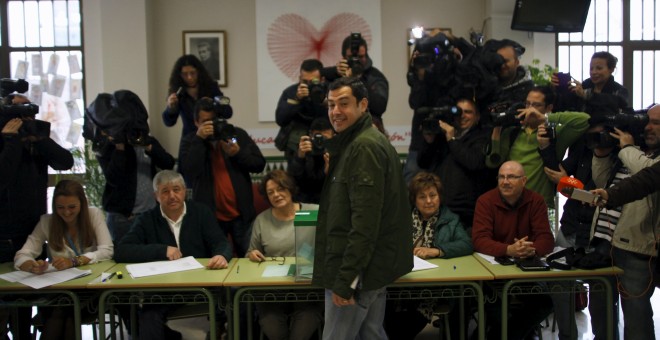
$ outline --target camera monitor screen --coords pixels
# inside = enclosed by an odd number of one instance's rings
[[[581,32],[583,31],[591,0],[555,0],[551,1],[543,0],[516,0],[513,16],[510,29],[517,30],[543,32]]]

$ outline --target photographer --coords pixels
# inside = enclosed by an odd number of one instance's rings
[[[468,99],[460,99],[456,104],[455,111],[426,119],[423,123],[422,129],[424,142],[417,159],[420,168],[437,174],[443,182],[443,200],[451,211],[459,215],[461,222],[466,229],[471,229],[474,212],[474,203],[479,196],[488,190],[495,187],[495,172],[490,172],[485,163],[485,153],[486,147],[489,143],[489,130],[483,127],[480,122],[481,116],[474,102]]]
[[[251,233],[251,224],[256,216],[253,200],[252,185],[250,173],[260,173],[265,167],[266,161],[258,147],[245,130],[229,125],[211,98],[202,98],[195,104],[194,115],[197,131],[184,137],[181,147],[180,171],[191,180],[193,192],[193,200],[209,206],[213,211],[220,227],[226,235],[231,233],[234,251],[239,257],[244,257],[249,244]]]
[[[161,145],[156,138],[149,136],[141,144],[118,142],[111,136],[107,136],[108,142],[97,153],[97,158],[106,179],[106,183],[102,201],[103,207],[106,212],[107,224],[114,243],[118,243],[129,230],[135,218],[144,212],[148,211],[156,205],[156,201],[151,189],[152,178],[160,170],[171,170],[175,164],[175,159]]]
[[[325,149],[325,143],[334,136],[334,131],[328,120],[324,118],[317,118],[312,123],[310,127],[309,135],[301,135],[296,156],[288,167],[288,171],[294,178],[299,188],[299,201],[307,203],[314,203],[318,204],[320,200],[320,195],[326,175],[326,168],[329,157]]]
[[[28,84],[23,80],[24,87],[17,89],[15,85],[22,81],[5,79],[1,81],[3,97],[0,111],[0,262],[13,262],[15,253],[20,250],[42,215],[47,213],[48,166],[58,170],[69,170],[73,165],[73,158],[70,152],[60,146],[49,137],[50,129],[34,128],[38,126],[50,126],[45,122],[35,120],[35,116],[38,112],[38,106],[31,104],[26,105],[26,97],[11,93],[17,90],[24,93],[28,88]],[[29,332],[31,310],[27,308],[18,310],[19,324],[18,334],[13,334],[14,338],[26,339],[30,337]],[[0,317],[1,322],[7,323]]]
[[[372,61],[368,54],[368,48],[366,40],[362,37],[360,33],[353,33],[343,40],[341,53],[342,57],[333,67],[327,67],[322,70],[322,74],[329,83],[340,77],[355,77],[361,80],[367,88],[369,101],[368,106],[368,111],[371,115],[375,125],[384,133],[384,128],[382,116],[386,110],[389,96],[389,86],[388,81],[383,73],[372,65]]]
[[[327,85],[324,78],[320,75],[324,64],[315,59],[308,59],[302,62],[300,69],[299,83],[291,85],[284,90],[279,98],[276,113],[276,122],[281,127],[275,142],[278,149],[283,151],[289,165],[290,166],[296,154],[300,137],[308,132],[312,121],[320,117],[327,120],[327,108],[326,101]]]
[[[486,165],[494,170],[507,160],[515,160],[522,164],[528,179],[525,187],[542,195],[548,207],[554,208],[554,198],[556,194],[553,183],[546,175],[543,169],[544,163],[538,150],[540,146],[537,137],[541,126],[552,126],[552,138],[555,145],[556,159],[562,159],[567,148],[577,140],[588,127],[589,114],[581,112],[568,112],[552,113],[555,96],[551,88],[547,86],[538,86],[529,91],[523,108],[517,108],[521,105],[516,105],[505,113],[492,115],[494,127],[491,136],[491,144],[489,152],[486,156]]]
[[[163,121],[166,126],[171,127],[175,125],[180,115],[182,123],[181,142],[186,135],[188,135],[196,130],[193,117],[193,108],[197,100],[204,97],[215,98],[224,100],[226,98],[220,90],[217,81],[213,79],[209,72],[195,55],[183,55],[177,59],[172,69],[169,80],[167,106],[162,114]],[[228,102],[224,109],[223,115],[231,116],[234,112]],[[179,159],[181,158],[179,150]]]
[[[527,94],[535,85],[528,70],[524,67],[520,65],[520,57],[525,53],[525,48],[517,42],[507,39],[499,40],[491,39],[484,44],[484,50],[491,52],[495,52],[502,58],[497,62],[500,66],[497,72],[498,83],[497,90],[490,101],[491,112],[497,112],[505,110],[515,103],[524,101]]]
[[[623,274],[616,277],[624,319],[624,339],[653,339],[654,333],[653,310],[650,299],[654,292],[653,286],[657,256],[657,236],[660,232],[660,226],[657,222],[660,218],[660,210],[652,209],[660,198],[660,193],[656,192],[641,199],[613,208],[599,208],[593,221],[592,228],[594,237],[611,242],[611,253],[613,265],[623,269]],[[644,129],[645,149],[637,146],[633,135],[616,127],[608,134],[618,141],[619,150],[605,157],[594,157],[592,164],[592,172],[595,185],[599,188],[610,187],[621,181],[658,162],[660,153],[660,106],[656,105],[647,111],[649,120]]]

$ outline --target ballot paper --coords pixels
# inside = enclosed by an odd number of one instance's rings
[[[434,264],[424,260],[416,256],[413,256],[414,264],[412,271],[416,271],[430,269],[437,268],[438,266]]]
[[[204,268],[193,256],[189,256],[177,260],[169,261],[160,261],[136,264],[127,265],[126,268],[129,274],[134,278],[136,278],[157,275]]]
[[[91,270],[81,270],[77,268],[71,268],[64,270],[58,271],[50,265],[49,269],[43,274],[37,274],[21,271],[17,271],[0,275],[1,278],[10,282],[17,282],[31,287],[35,289],[38,289],[67,281],[91,274]]]

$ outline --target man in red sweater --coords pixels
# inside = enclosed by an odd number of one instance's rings
[[[537,255],[543,256],[551,252],[554,246],[554,239],[550,229],[547,212],[547,207],[541,195],[525,188],[527,178],[521,164],[515,161],[509,161],[502,164],[497,175],[498,187],[485,193],[477,200],[473,222],[472,237],[475,251],[493,256],[508,256],[516,258],[523,258]],[[552,301],[547,294],[517,296],[518,304],[509,307],[508,339],[524,339],[552,310]],[[498,300],[493,304],[486,304],[488,339],[499,338],[501,331],[501,307]]]

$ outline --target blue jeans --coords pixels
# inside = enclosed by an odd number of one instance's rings
[[[252,230],[252,225],[251,221],[244,221],[242,216],[241,216],[231,221],[222,221],[218,220],[218,224],[226,235],[231,235],[232,243],[234,251],[239,258],[245,257],[246,252],[249,246]]]
[[[332,290],[325,289],[325,324],[323,334],[323,340],[346,339],[358,339],[362,340],[383,339],[387,339],[383,324],[386,306],[386,287],[368,291],[356,290],[353,296],[356,302],[355,305],[340,307],[334,305],[332,299]]]
[[[421,170],[418,165],[417,162],[418,151],[409,151],[408,156],[407,154],[406,162],[403,169],[403,174],[406,184],[409,184],[414,176]]]
[[[130,229],[135,219],[136,215],[131,215],[130,217],[126,217],[124,214],[111,212],[106,212],[106,222],[113,241],[117,245],[123,237]]]
[[[623,269],[624,273],[618,277],[618,283],[619,293],[621,297],[621,305],[624,317],[624,339],[655,339],[652,305],[650,301],[655,289],[653,278],[656,258],[628,251],[613,247],[612,254],[615,266]]]

